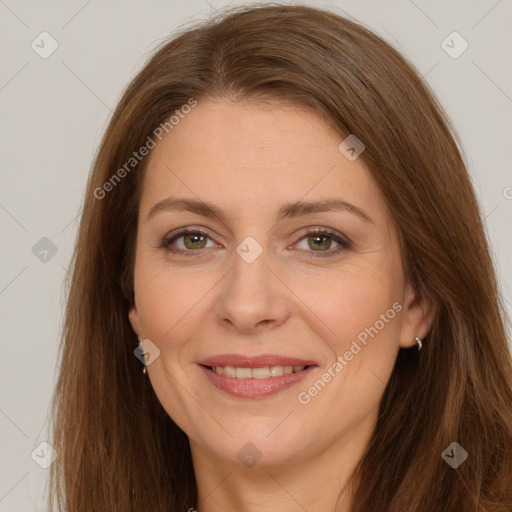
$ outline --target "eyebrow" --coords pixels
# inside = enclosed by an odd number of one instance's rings
[[[295,218],[315,213],[335,211],[342,212],[346,212],[354,214],[367,223],[375,224],[364,210],[352,204],[340,199],[332,198],[313,202],[300,201],[293,203],[286,203],[281,206],[276,216],[276,221],[280,221],[286,218]],[[185,211],[197,214],[206,217],[216,219],[227,224],[227,217],[221,209],[209,202],[186,198],[166,198],[155,204],[149,211],[147,215],[147,221],[159,212],[181,211]]]

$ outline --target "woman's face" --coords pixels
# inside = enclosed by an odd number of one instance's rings
[[[361,158],[349,159],[338,147],[343,139],[314,112],[280,103],[265,106],[221,100],[200,102],[168,133],[151,153],[141,195],[135,262],[135,305],[130,312],[130,323],[139,337],[152,342],[144,347],[151,353],[156,345],[161,353],[147,368],[154,391],[166,411],[190,438],[193,454],[202,452],[215,459],[238,464],[288,464],[304,461],[336,446],[363,439],[374,428],[379,404],[400,347],[414,346],[414,337],[424,335],[428,330],[421,303],[404,280],[399,241],[385,204]]]

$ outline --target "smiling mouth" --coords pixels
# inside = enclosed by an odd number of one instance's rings
[[[238,398],[251,399],[266,398],[286,390],[297,384],[317,369],[318,365],[292,366],[281,366],[277,365],[265,367],[254,367],[212,366],[200,364],[198,366],[206,377],[208,382],[222,392]]]
[[[284,375],[289,375],[293,373],[299,373],[309,368],[314,365],[296,366],[281,366],[281,365],[257,367],[253,368],[228,366],[211,366],[201,365],[214,373],[229,378],[242,379],[263,379],[280,377]]]

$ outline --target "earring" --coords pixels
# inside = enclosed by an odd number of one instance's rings
[[[142,351],[142,347],[143,341],[142,339],[138,339],[138,345],[140,349],[141,354],[144,355],[144,353]],[[147,371],[145,363],[142,371],[143,375],[146,375]]]
[[[422,348],[422,341],[417,337],[415,337],[415,341],[417,345],[418,349],[419,352]]]

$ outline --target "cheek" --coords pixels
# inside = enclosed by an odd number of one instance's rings
[[[397,353],[400,326],[401,296],[398,289],[400,275],[394,275],[387,272],[367,272],[362,268],[358,267],[339,275],[325,289],[327,293],[317,295],[319,317],[329,326],[329,338],[323,338],[333,354],[330,368],[335,377],[326,375],[325,380],[331,382],[328,393],[322,393],[316,404],[342,411],[343,415],[356,418],[376,407],[393,368]]]
[[[347,342],[357,337],[361,332],[377,323],[377,329],[384,331],[390,331],[389,326],[398,322],[391,322],[397,315],[393,305],[401,296],[397,285],[399,281],[398,276],[387,272],[372,272],[367,269],[358,267],[331,275],[328,280],[319,282],[317,287],[309,286],[303,291],[303,295],[309,298],[305,302],[312,306],[318,313],[319,318],[329,326],[331,334],[339,348],[343,348]],[[384,314],[384,320],[380,319]]]
[[[302,413],[306,416],[315,410],[318,418],[324,416],[326,436],[331,435],[336,436],[340,429],[356,428],[363,419],[376,412],[395,362],[398,349],[399,318],[401,307],[394,280],[385,274],[368,273],[359,268],[339,275],[326,286],[323,294],[316,292],[310,295],[310,299],[317,302],[316,311],[321,321],[329,326],[329,337],[323,339],[332,355],[332,361],[324,368],[324,372],[302,386],[298,398]],[[327,416],[323,411],[331,411]]]
[[[135,280],[137,307],[144,336],[160,343],[167,342],[192,321],[197,322],[197,312],[201,310],[203,300],[215,282],[209,280],[207,274],[199,274],[181,270],[172,269],[150,261],[150,258],[141,258],[140,265],[135,271]]]

